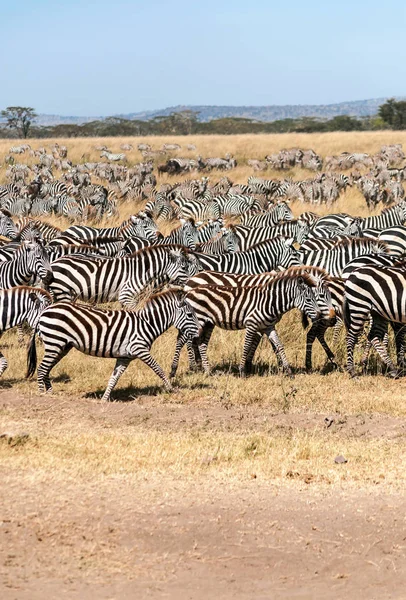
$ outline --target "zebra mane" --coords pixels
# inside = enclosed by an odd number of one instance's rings
[[[308,269],[306,266],[301,266],[299,267],[290,267],[284,271],[277,274],[272,280],[270,284],[280,281],[295,281],[300,277],[306,285],[313,288],[317,287],[318,283],[309,271],[315,268]],[[318,269],[321,271],[325,273],[323,269]],[[262,287],[267,287],[266,285]]]
[[[334,245],[331,249],[339,249],[345,247],[351,248],[355,247],[368,251],[375,250],[373,251],[379,250],[383,252],[388,252],[388,247],[386,242],[372,238],[362,237],[352,237],[350,238],[339,239]]]
[[[16,286],[9,288],[5,290],[1,290],[2,292],[7,291],[7,292],[11,292],[14,290],[18,290],[25,291],[29,293],[39,294],[37,293],[39,293],[47,298],[52,302],[53,302],[53,298],[49,292],[42,288],[35,287],[23,285],[19,286]]]

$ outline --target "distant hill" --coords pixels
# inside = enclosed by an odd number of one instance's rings
[[[233,117],[247,118],[267,122],[289,118],[314,117],[328,119],[338,115],[348,115],[357,117],[370,116],[376,114],[380,105],[388,99],[386,98],[343,102],[334,104],[320,105],[280,105],[258,106],[240,106],[182,105],[164,108],[159,110],[138,112],[114,115],[125,119],[146,121],[158,116],[167,116],[174,112],[189,110],[197,112],[199,121],[205,122],[220,118]],[[37,119],[37,125],[51,126],[59,124],[81,124],[96,120],[101,120],[105,118],[101,116],[87,117],[51,115],[40,114]],[[397,99],[404,99],[404,97],[397,97]]]

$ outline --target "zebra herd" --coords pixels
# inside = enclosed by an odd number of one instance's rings
[[[382,208],[378,215],[363,217],[333,211],[323,216],[299,207],[304,203],[333,205],[343,191],[359,182],[355,171],[345,175],[330,168],[309,180],[297,181],[249,177],[246,183],[235,184],[226,176],[213,183],[208,177],[157,185],[153,162],[140,163],[134,167],[86,162],[65,169],[62,179],[54,179],[51,166],[41,163],[26,170],[15,164],[7,168],[8,183],[0,187],[0,235],[6,240],[0,248],[0,298],[1,332],[9,329],[27,323],[33,331],[28,353],[28,376],[36,372],[36,337],[40,338],[46,351],[37,372],[39,391],[51,391],[50,371],[73,348],[92,356],[116,358],[116,364],[103,397],[106,401],[130,362],[138,357],[161,378],[167,390],[176,374],[182,349],[186,346],[190,369],[211,373],[209,344],[215,327],[230,330],[246,330],[239,369],[242,376],[252,372],[255,354],[262,336],[266,335],[284,372],[293,374],[277,326],[283,315],[294,308],[301,312],[303,324],[311,322],[306,337],[305,368],[311,371],[313,343],[318,339],[330,363],[335,365],[335,355],[325,338],[326,331],[334,326],[333,345],[344,322],[347,332],[347,370],[355,376],[354,348],[366,323],[370,325],[368,341],[361,363],[365,366],[370,346],[376,350],[393,377],[405,367],[403,326],[406,322],[406,201],[402,192],[390,199],[381,197]],[[376,156],[340,154],[337,165],[374,168],[382,186],[393,180],[403,189],[403,154],[399,146],[385,146]],[[151,355],[152,343],[172,325],[179,330],[169,378]],[[318,162],[317,154],[297,150],[280,152],[283,168]],[[99,219],[116,217],[126,205],[138,208],[126,220],[115,226],[96,226]],[[388,343],[388,323],[395,333],[397,368],[391,358]],[[71,225],[63,229],[47,222],[47,217],[57,214],[66,218]],[[65,148],[54,145],[53,160],[66,160]],[[95,306],[118,301],[122,308],[113,310]],[[8,360],[0,353],[0,375],[6,370]],[[294,219],[291,203],[296,200],[297,215]],[[100,151],[108,155],[109,150],[99,146]],[[92,218],[94,225],[84,224]]]

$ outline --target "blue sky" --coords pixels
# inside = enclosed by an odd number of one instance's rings
[[[253,0],[209,0],[198,2],[192,0],[96,1],[22,0],[15,2],[0,1],[2,44],[0,90],[0,108],[15,104],[32,106],[40,113],[71,115],[107,115],[157,109],[180,104],[253,105],[276,104],[323,104],[344,101],[406,94],[405,72],[406,46],[404,39],[406,20],[406,2],[399,0],[378,1],[342,0],[338,2]]]

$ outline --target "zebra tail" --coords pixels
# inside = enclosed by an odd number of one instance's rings
[[[34,374],[36,370],[37,364],[36,338],[37,332],[37,328],[35,328],[30,342],[28,347],[27,360],[27,367],[26,378],[31,378]]]

